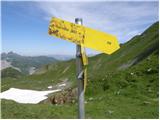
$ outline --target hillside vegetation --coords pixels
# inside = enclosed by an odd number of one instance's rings
[[[159,21],[150,27],[140,35],[134,37],[129,41],[121,46],[121,47],[118,51],[111,55],[100,54],[96,56],[89,58],[88,73],[88,80],[87,87],[85,95],[85,100],[86,118],[134,118],[140,118],[138,119],[147,118],[159,118],[158,103],[159,99],[158,98],[159,94],[158,92],[159,84],[158,86],[159,74],[159,59],[158,61],[159,53]],[[75,88],[77,86],[76,73],[75,59],[73,59],[68,61],[49,64],[37,70],[35,74],[25,77],[21,77],[21,80],[17,79],[13,80],[8,78],[2,79],[2,91],[9,89],[10,87],[25,88],[40,90],[46,90],[47,86],[58,83],[67,79],[68,81],[72,83],[72,88]],[[77,118],[77,102],[73,103],[69,103],[61,105],[57,105],[47,104],[42,103],[35,105],[19,104],[12,101],[2,100],[2,118]]]
[[[1,75],[2,79],[7,77],[8,78],[17,78],[22,76],[23,74],[19,71],[11,67],[7,68],[1,71]]]

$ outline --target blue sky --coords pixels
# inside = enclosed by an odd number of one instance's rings
[[[130,39],[134,36],[141,33],[152,24],[158,20],[158,1],[148,2],[134,2],[130,1],[124,2],[111,1],[107,2],[105,1],[97,2],[99,1],[79,2],[55,2],[47,1],[49,2],[41,1],[19,1],[15,2],[11,1],[3,1],[1,4],[1,8],[2,14],[1,12],[2,22],[1,24],[2,28],[2,52],[6,52],[13,51],[20,54],[25,55],[50,55],[57,54],[64,55],[62,54],[71,55],[75,55],[75,44],[48,35],[48,27],[51,17],[58,17],[68,21],[73,22],[76,17],[80,17],[84,19],[83,20],[84,26],[90,27],[99,30],[112,34],[116,35],[120,43],[124,43]],[[90,49],[87,49],[87,54],[95,54],[100,53]]]

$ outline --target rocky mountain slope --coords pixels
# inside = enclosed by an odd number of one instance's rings
[[[34,70],[35,70],[43,65],[55,62],[57,61],[56,59],[52,57],[40,56],[33,57],[27,56],[22,56],[17,54],[13,52],[8,52],[10,53],[3,53],[1,54],[1,58],[2,62],[1,60],[2,67],[1,69],[7,68],[8,67],[12,67],[18,69],[19,69],[20,72],[27,74],[32,74]]]

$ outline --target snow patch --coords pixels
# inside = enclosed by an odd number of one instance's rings
[[[42,91],[30,90],[20,89],[14,88],[10,88],[10,89],[1,93],[0,94],[0,99],[4,99],[13,100],[19,103],[25,103],[36,104],[43,100],[49,98],[45,95],[49,95],[48,94],[60,91],[62,90],[60,89],[46,91]]]
[[[36,68],[34,67],[30,67],[29,70],[29,74],[32,75],[36,70]]]
[[[60,84],[59,87],[61,87],[66,86],[65,82],[64,84]]]
[[[49,89],[53,88],[53,86],[48,86],[48,90]]]

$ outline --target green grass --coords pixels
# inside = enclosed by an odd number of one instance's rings
[[[149,99],[149,104],[144,104],[145,99],[143,100],[135,99],[127,97],[121,96],[122,95],[108,94],[106,92],[106,96],[105,94],[97,96],[93,96],[93,100],[92,101],[88,101],[85,105],[85,110],[86,118],[97,118],[101,119],[108,118],[120,119],[137,118],[141,119],[144,118],[155,118],[153,119],[158,118],[158,110],[157,105],[158,107],[158,101],[150,100]],[[2,99],[2,118],[9,118],[23,119],[23,118],[27,119],[31,118],[40,119],[49,119],[60,118],[71,119],[77,118],[78,111],[77,106],[77,104],[70,104],[60,105],[40,104],[34,105],[28,104],[30,105],[24,104],[20,104],[10,101],[5,100],[4,102]]]
[[[76,106],[74,105],[58,105],[58,106],[47,104],[35,104],[37,105],[31,104],[19,104],[12,101],[6,101],[8,100],[3,101],[2,99],[2,118],[6,118],[19,119],[28,119],[26,118],[44,119],[63,118],[76,118]]]

